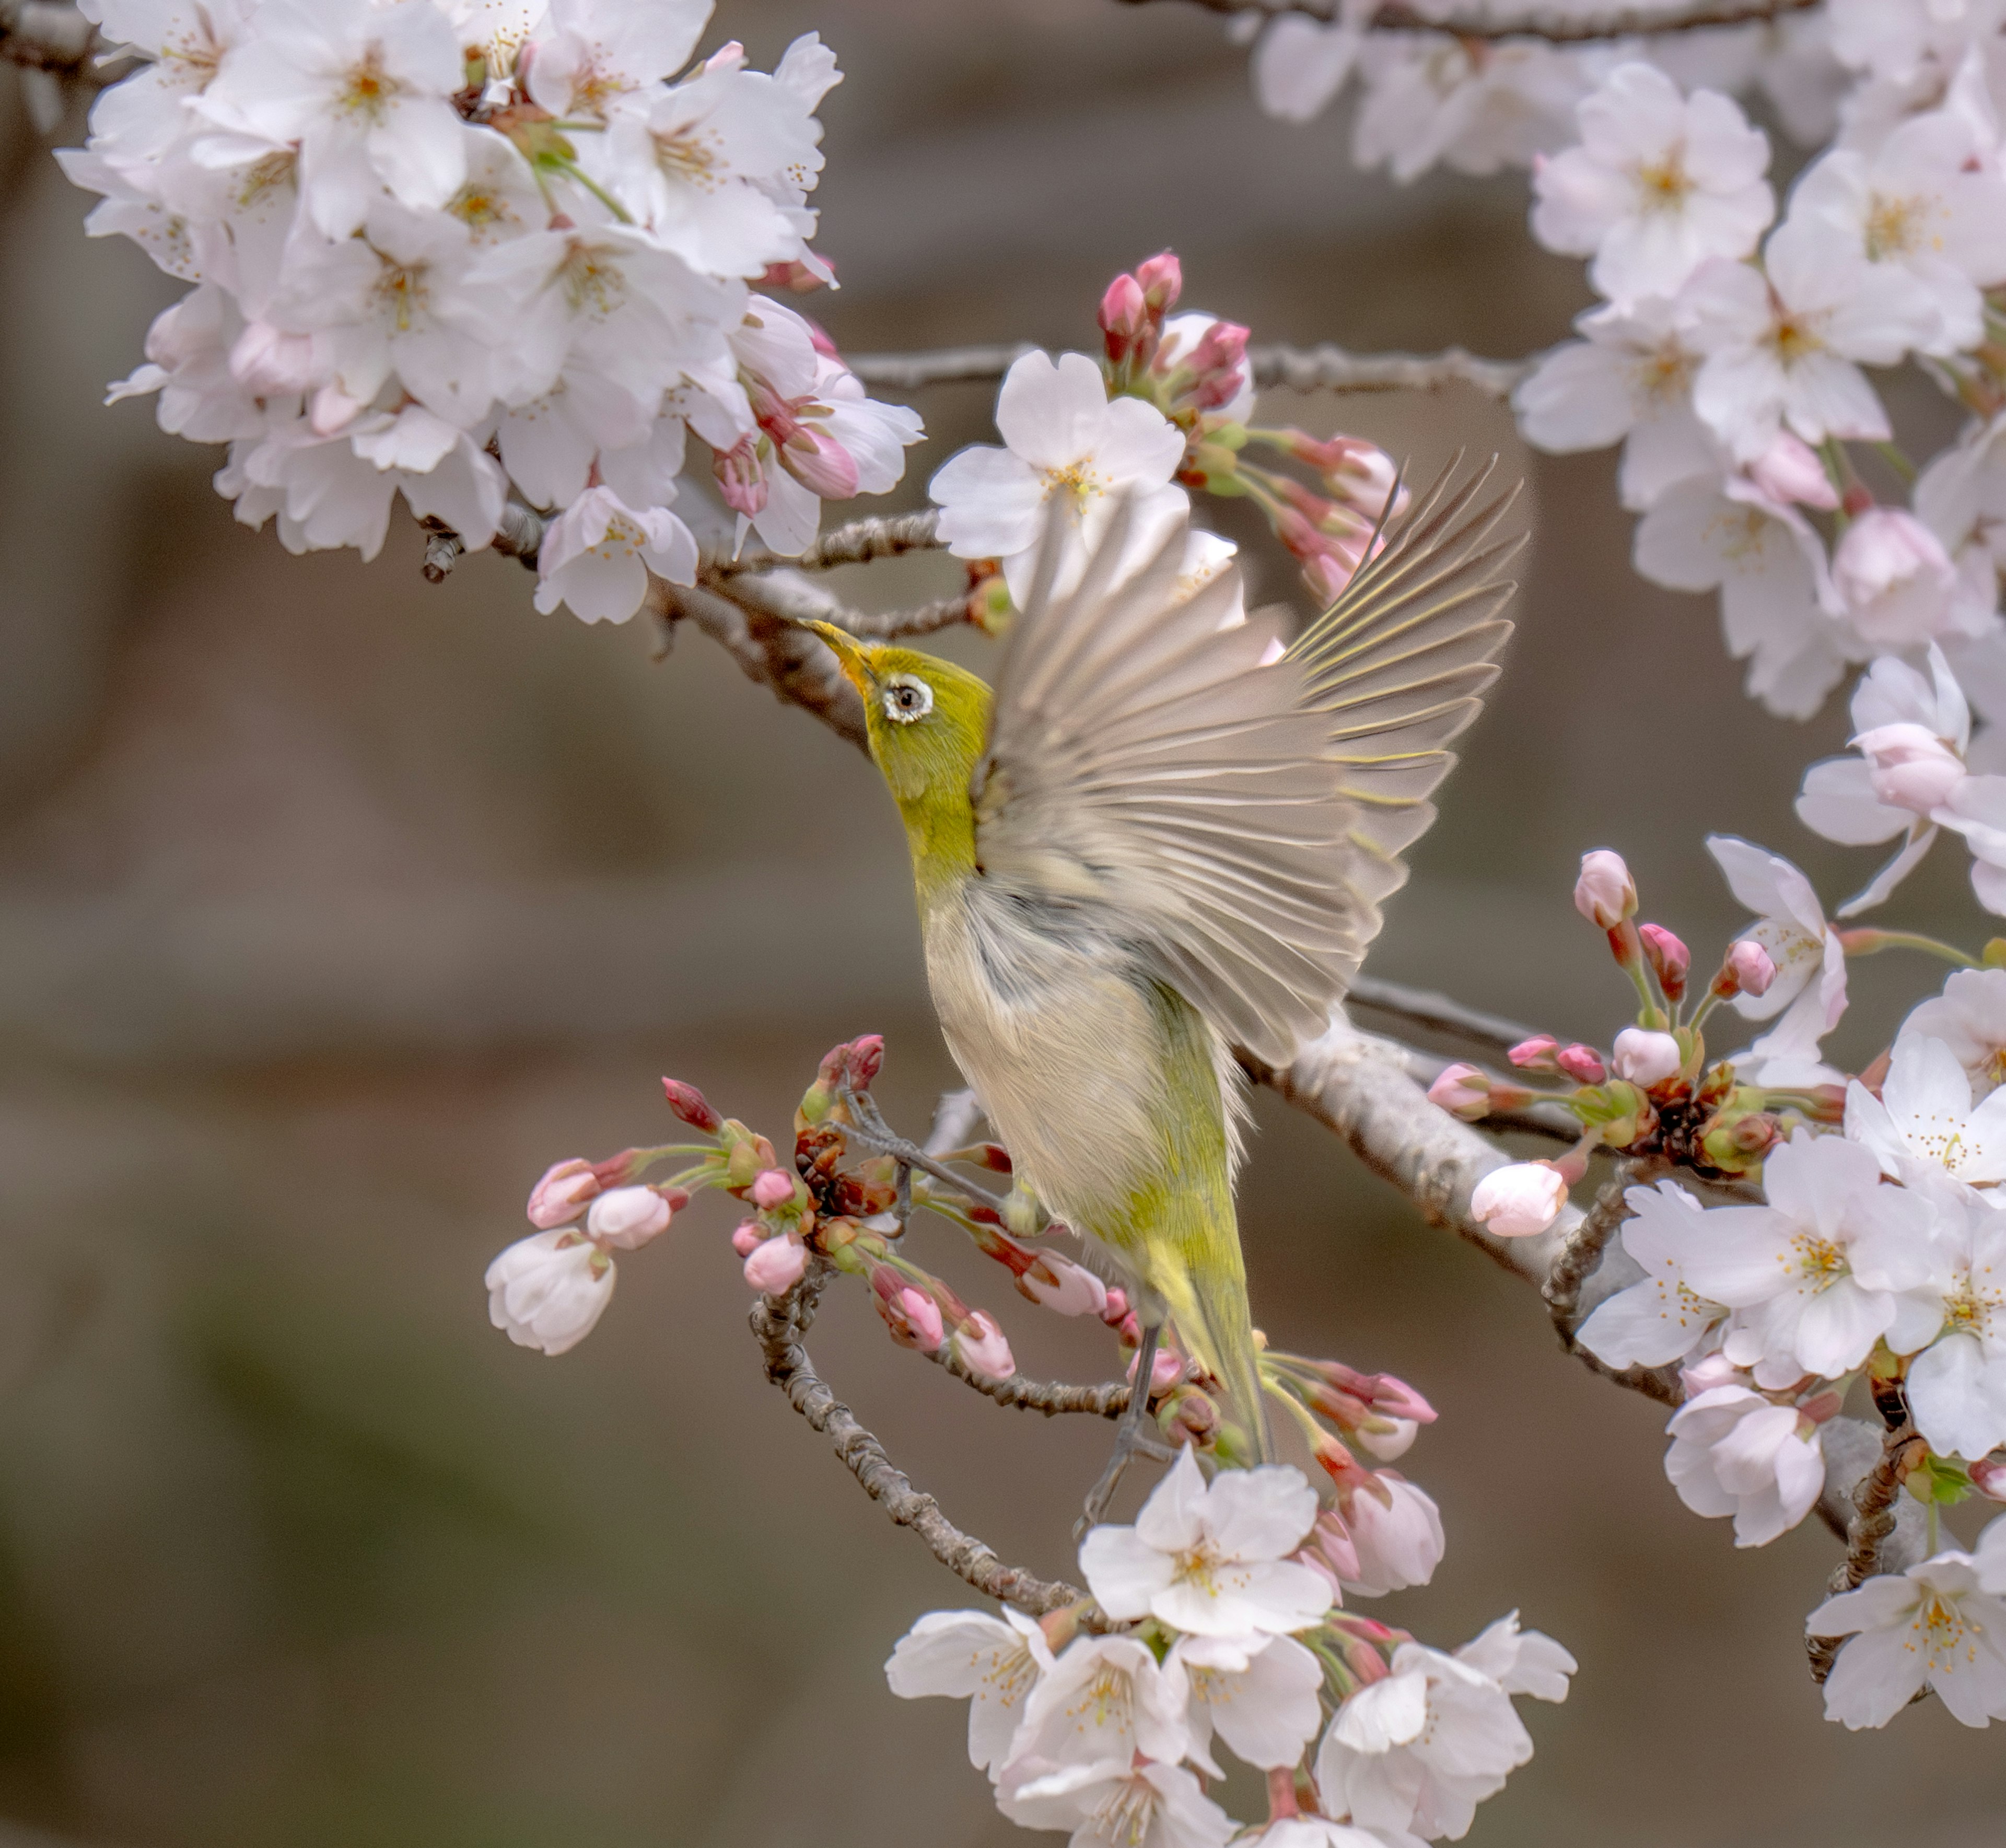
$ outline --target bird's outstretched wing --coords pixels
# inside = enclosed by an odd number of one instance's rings
[[[1133,505],[1120,508],[1070,592],[1054,592],[1068,535],[1049,526],[1033,586],[1000,666],[988,748],[973,780],[977,858],[982,875],[1035,901],[1072,907],[1128,942],[1237,1046],[1278,1065],[1323,1026],[1380,925],[1379,903],[1405,876],[1398,857],[1434,818],[1427,797],[1454,762],[1445,745],[1474,717],[1510,625],[1497,614],[1514,588],[1498,576],[1518,543],[1487,543],[1516,489],[1476,505],[1495,461],[1459,482],[1455,463],[1381,532],[1380,548],[1336,602],[1275,660],[1267,625],[1220,626],[1239,606],[1237,576],[1230,568],[1194,589],[1180,584],[1185,522],[1138,563]]]

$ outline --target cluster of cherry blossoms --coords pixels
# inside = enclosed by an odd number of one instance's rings
[[[475,550],[491,543],[510,496],[545,515],[537,607],[618,622],[640,607],[649,571],[688,583],[702,547],[732,553],[752,530],[774,551],[797,554],[815,534],[822,502],[891,488],[920,428],[911,410],[871,402],[819,328],[752,285],[802,290],[833,280],[810,248],[821,132],[815,111],[840,73],[814,33],[795,40],[771,76],[750,69],[735,43],[692,65],[710,0],[221,0],[192,9],[164,0],[83,0],[86,14],[146,61],[97,100],[87,148],[62,157],[72,180],[104,196],[86,222],[92,234],[126,234],[192,290],[153,322],[144,364],[111,395],[157,393],[163,429],[231,449],[216,485],[252,526],[274,518],[289,549],[381,548],[396,496]],[[709,449],[708,466],[687,455],[692,435]]]
[[[1343,435],[1317,439],[1297,429],[1258,425],[1245,327],[1202,313],[1170,314],[1183,289],[1180,262],[1167,252],[1114,278],[1100,305],[1103,354],[1026,353],[1012,364],[999,392],[994,420],[1003,444],[965,448],[935,473],[929,491],[941,509],[938,534],[956,556],[992,561],[1005,606],[1026,591],[1044,505],[1056,495],[1076,514],[1074,572],[1125,494],[1133,499],[1131,550],[1146,556],[1189,511],[1188,489],[1253,502],[1301,568],[1305,583],[1321,605],[1336,600],[1372,547],[1383,519],[1406,504],[1392,459],[1374,445]],[[1184,571],[1195,583],[1216,574],[1236,551],[1230,542],[1193,525],[1188,537]],[[1286,464],[1307,469],[1317,479],[1312,488]]]
[[[776,1303],[804,1283],[846,1275],[860,1281],[894,1341],[982,1385],[1035,1396],[1072,1391],[1022,1382],[1002,1327],[908,1254],[909,1220],[917,1208],[959,1227],[1031,1302],[1064,1315],[1097,1318],[1113,1331],[1131,1389],[1146,1391],[1157,1430],[1180,1453],[1134,1527],[1092,1529],[1081,1558],[1093,1600],[1033,1623],[1016,1614],[938,1613],[916,1626],[890,1664],[896,1692],[971,1695],[970,1755],[993,1776],[1005,1813],[1029,1825],[1086,1831],[1117,1815],[1164,1846],[1222,1843],[1237,1831],[1185,1766],[1216,1778],[1214,1741],[1269,1774],[1274,1842],[1375,1847],[1465,1832],[1474,1809],[1532,1750],[1507,1697],[1526,1691],[1558,1700],[1574,1663],[1557,1646],[1505,1620],[1451,1655],[1343,1607],[1430,1582],[1445,1554],[1444,1524],[1433,1498],[1394,1468],[1436,1413],[1400,1379],[1262,1347],[1263,1385],[1317,1466],[1318,1488],[1297,1468],[1255,1467],[1216,1407],[1218,1386],[1167,1333],[1146,1385],[1135,1379],[1144,1336],[1123,1292],[1051,1245],[1065,1230],[1016,1190],[999,1198],[948,1165],[1008,1176],[1008,1152],[984,1142],[942,1151],[924,1167],[885,1128],[870,1093],[884,1051],[874,1035],[832,1049],[797,1109],[790,1160],[764,1135],[720,1114],[692,1086],[664,1079],[668,1106],[697,1139],[555,1163],[533,1187],[526,1211],[535,1232],[501,1252],[486,1273],[491,1320],[516,1343],[557,1356],[582,1340],[611,1303],[618,1257],[654,1241],[699,1192],[722,1191],[745,1209],[730,1238],[751,1288]]]
[[[1560,1160],[1511,1164],[1478,1184],[1471,1212],[1499,1237],[1529,1236],[1551,1225],[1598,1146],[1683,1169],[1702,1185],[1759,1183],[1759,1194],[1713,1206],[1673,1179],[1628,1188],[1619,1246],[1596,1274],[1600,1298],[1575,1333],[1577,1344],[1611,1369],[1655,1371],[1675,1403],[1665,1469],[1682,1501],[1700,1515],[1733,1518],[1737,1545],[1765,1545],[1804,1519],[1827,1487],[1822,1432],[1856,1388],[1881,1415],[1902,1488],[1928,1509],[1932,1556],[1903,1575],[1881,1575],[1811,1614],[1811,1636],[1850,1636],[1826,1683],[1827,1715],[1851,1727],[1885,1725],[1927,1682],[1967,1725],[2006,1715],[2006,1522],[1994,1524],[1974,1554],[1936,1547],[1937,1511],[1975,1494],[2006,1501],[2006,944],[1994,940],[1983,964],[1923,939],[1832,928],[1799,869],[1747,843],[1719,836],[1708,843],[1736,896],[1758,914],[1689,1008],[1690,952],[1668,929],[1636,921],[1637,892],[1620,857],[1603,850],[1585,857],[1575,899],[1637,987],[1642,1006],[1608,1053],[1541,1036],[1512,1049],[1515,1068],[1575,1081],[1562,1102],[1585,1125],[1578,1146]],[[1851,1080],[1820,1061],[1819,1042],[1846,1006],[1846,956],[1895,946],[1939,949],[1969,966],[1909,1015],[1888,1051]],[[1532,1103],[1541,1092],[1462,1064],[1445,1068],[1431,1091],[1437,1103],[1473,1120]],[[1747,1048],[1709,1067],[1701,1026],[1722,1001],[1769,1029]]]
[[[938,1611],[920,1618],[885,1665],[894,1694],[969,1698],[970,1761],[990,1776],[1001,1813],[1027,1828],[1070,1831],[1075,1844],[1147,1843],[1153,1848],[1218,1848],[1234,1839],[1282,1848],[1387,1848],[1466,1834],[1477,1803],[1497,1792],[1533,1750],[1512,1697],[1564,1699],[1575,1661],[1557,1643],[1506,1617],[1452,1653],[1340,1608],[1314,1537],[1326,1515],[1301,1471],[1278,1466],[1205,1475],[1186,1448],[1130,1526],[1100,1525],[1086,1535],[1079,1562],[1093,1600],[1033,1622],[1015,1612]],[[1269,1818],[1248,1834],[1207,1793],[1202,1778],[1220,1778],[1219,1748],[1268,1775]]]

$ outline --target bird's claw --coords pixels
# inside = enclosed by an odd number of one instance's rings
[[[1082,1512],[1073,1529],[1075,1542],[1083,1538],[1089,1529],[1102,1521],[1129,1466],[1138,1459],[1168,1463],[1176,1457],[1176,1449],[1148,1434],[1141,1422],[1132,1423],[1125,1417],[1117,1432],[1114,1453],[1086,1499]]]

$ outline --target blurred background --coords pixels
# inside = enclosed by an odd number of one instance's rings
[[[866,1030],[888,1035],[887,1107],[916,1128],[952,1075],[927,1005],[902,841],[873,771],[849,746],[749,685],[698,635],[655,664],[648,634],[537,615],[521,569],[484,554],[428,587],[410,528],[370,567],[241,530],[206,483],[220,456],[157,433],[147,403],[99,408],[174,286],[126,244],[86,242],[72,192],[0,80],[0,504],[9,513],[0,601],[0,1806],[5,1848],[725,1848],[1017,1842],[962,1755],[963,1708],[892,1699],[878,1665],[919,1612],[973,1600],[878,1509],[762,1378],[723,1203],[707,1202],[634,1261],[593,1339],[552,1363],[488,1328],[480,1277],[547,1163],[663,1138],[662,1072],[776,1133],[828,1044]],[[1799,1638],[1836,1551],[1815,1522],[1757,1554],[1679,1507],[1660,1470],[1662,1413],[1563,1357],[1531,1293],[1420,1222],[1331,1138],[1263,1096],[1243,1209],[1258,1315],[1279,1342],[1412,1379],[1442,1413],[1403,1466],[1441,1501],[1451,1544],[1434,1584],[1374,1609],[1448,1646],[1515,1606],[1581,1658],[1570,1702],[1527,1710],[1539,1756],[1478,1815],[1484,1847],[1775,1848],[1902,1839],[1944,1848],[1997,1842],[2006,1764],[1933,1702],[1861,1737],[1823,1722]],[[822,240],[846,286],[811,305],[854,351],[1016,338],[1093,350],[1096,298],[1114,271],[1168,245],[1184,258],[1188,302],[1251,323],[1257,339],[1519,355],[1558,340],[1585,299],[1578,268],[1529,242],[1522,175],[1395,186],[1350,168],[1341,119],[1290,129],[1255,113],[1240,51],[1197,9],[1045,0],[728,0],[713,26],[767,66],[796,32],[818,27],[850,73],[829,100]],[[1554,1030],[1607,1041],[1627,990],[1568,902],[1578,854],[1621,847],[1657,917],[1710,960],[1739,920],[1702,849],[1709,829],[1740,832],[1800,860],[1830,897],[1863,882],[1871,862],[1808,836],[1788,809],[1804,764],[1843,744],[1843,710],[1793,727],[1743,700],[1711,606],[1632,576],[1610,457],[1529,456],[1499,407],[1456,392],[1273,403],[1269,419],[1370,435],[1427,471],[1459,443],[1500,449],[1530,478],[1536,537],[1508,671],[1369,966]],[[835,1291],[812,1343],[822,1369],[919,1482],[1007,1556],[1057,1573],[1107,1428],[1017,1417],[894,1348],[857,1291]],[[1110,1365],[1105,1334],[1037,1315],[923,1223],[923,1255],[1002,1316],[1027,1371],[1093,1379]],[[1863,1063],[1935,973],[1889,958],[1860,966],[1839,1057]],[[920,395],[931,434],[892,505],[917,505],[934,466],[988,428],[988,386]],[[1946,850],[1888,916],[1976,942],[1982,924]],[[937,593],[948,567],[920,559],[838,586],[882,605]],[[1913,396],[1900,411],[1934,447],[1944,414]],[[1265,593],[1291,593],[1285,564],[1254,549]]]

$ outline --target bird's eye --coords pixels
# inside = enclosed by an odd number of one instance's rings
[[[933,692],[928,682],[916,676],[903,674],[893,677],[886,682],[882,698],[885,717],[896,723],[909,724],[926,716],[933,708]]]

